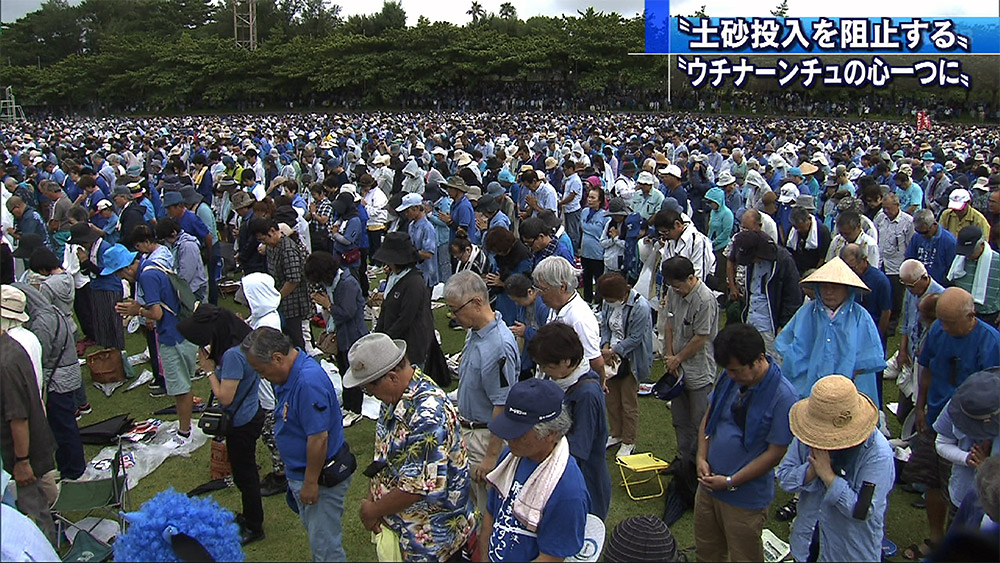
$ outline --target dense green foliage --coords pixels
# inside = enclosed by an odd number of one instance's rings
[[[592,100],[623,90],[640,98],[665,97],[669,58],[627,55],[645,50],[645,18],[641,14],[630,17],[588,9],[559,17],[535,16],[522,21],[511,3],[502,3],[497,14],[487,12],[480,2],[471,2],[466,26],[420,18],[409,28],[400,2],[386,1],[379,12],[344,18],[330,0],[291,0],[257,1],[259,48],[251,52],[235,45],[232,0],[85,0],[75,7],[62,0],[45,0],[40,9],[4,27],[0,35],[0,86],[13,85],[21,104],[74,110],[103,108],[130,111],[186,111],[190,109],[325,106],[414,107],[440,96],[487,98],[511,85],[539,84],[548,92],[563,96],[581,94]],[[891,95],[921,92],[958,99],[995,101],[999,75],[991,57],[965,57],[964,70],[974,76],[974,89],[921,89],[899,78],[885,92]],[[686,77],[674,69],[672,92],[676,98],[692,93]],[[854,89],[816,89],[810,95],[830,99],[857,95]],[[775,80],[751,79],[748,89],[778,91]]]

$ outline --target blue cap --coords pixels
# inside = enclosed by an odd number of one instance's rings
[[[798,167],[791,167],[787,172],[787,176],[792,176],[803,177],[803,175],[800,168]]]
[[[944,169],[943,165],[939,163],[935,163],[932,167],[931,170],[931,174],[935,174],[944,170]]]
[[[502,182],[515,183],[515,178],[513,173],[508,170],[502,170],[498,176],[498,181]]]
[[[929,151],[925,152],[924,152],[922,156],[922,160],[927,160],[931,161],[935,160],[933,154]]]
[[[676,198],[669,196],[664,198],[661,204],[660,211],[673,210],[678,213],[682,213],[684,212]]]
[[[130,251],[121,244],[116,244],[104,252],[103,259],[104,267],[100,275],[107,276],[112,274],[130,265],[135,259],[137,252]]]
[[[510,388],[504,410],[489,423],[489,429],[495,435],[505,440],[514,440],[521,437],[537,424],[555,419],[562,411],[564,393],[554,381],[534,378],[519,382]]]
[[[169,206],[184,204],[185,202],[184,198],[179,191],[166,191],[163,196],[163,203],[164,207],[171,207]]]

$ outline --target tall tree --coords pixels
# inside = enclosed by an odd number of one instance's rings
[[[517,12],[515,7],[509,2],[505,2],[500,5],[499,14],[500,18],[507,20],[513,20],[517,19]]]
[[[472,23],[477,23],[486,15],[486,11],[478,1],[474,0],[471,4],[470,9],[466,13],[472,17]]]
[[[781,0],[781,1],[775,8],[775,9],[770,11],[771,15],[775,17],[786,17],[788,12],[788,0]]]

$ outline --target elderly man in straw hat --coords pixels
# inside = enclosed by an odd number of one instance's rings
[[[394,533],[404,560],[447,560],[459,553],[475,530],[474,506],[470,496],[469,463],[459,429],[457,409],[433,380],[412,365],[406,355],[406,341],[392,339],[384,333],[373,333],[364,336],[353,344],[348,355],[350,366],[344,377],[344,387],[362,389],[382,402],[376,427],[374,461],[365,474],[372,478],[368,497],[360,503],[360,518],[366,529],[379,533],[384,524]]]
[[[795,438],[776,471],[778,482],[784,490],[800,494],[797,516],[793,522],[790,539],[792,557],[797,561],[880,561],[885,509],[895,476],[893,453],[885,437],[877,430],[879,411],[870,398],[858,390],[849,378],[839,375],[829,375],[821,379],[813,386],[810,396],[793,405],[789,414],[789,424]]]
[[[783,357],[782,372],[794,384],[801,398],[807,397],[814,383],[829,373],[845,373],[854,381],[859,390],[874,401],[878,398],[876,373],[885,369],[886,365],[878,330],[871,316],[855,298],[858,291],[870,290],[840,257],[835,257],[803,280],[802,284],[816,284],[815,293],[819,298],[802,305],[775,340],[775,350]]]

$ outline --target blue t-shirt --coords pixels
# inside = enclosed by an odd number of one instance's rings
[[[527,458],[521,458],[516,468],[514,482],[506,499],[502,499],[495,488],[490,489],[487,509],[494,519],[494,525],[489,539],[487,556],[490,561],[533,561],[542,553],[556,557],[565,558],[578,554],[583,546],[587,515],[590,511],[590,497],[581,472],[574,458],[570,456],[565,470],[544,508],[536,532],[529,531],[513,513],[513,503],[525,482],[539,463]],[[511,454],[505,446],[499,460]]]
[[[911,239],[905,253],[907,259],[916,259],[924,264],[930,276],[940,284],[945,285],[949,283],[946,276],[956,254],[956,237],[948,230],[938,225],[936,234],[928,240],[924,235],[914,234]]]
[[[159,343],[168,346],[174,346],[185,340],[177,330],[178,319],[172,311],[177,312],[179,308],[179,300],[167,274],[153,267],[153,263],[148,260],[143,260],[139,266],[140,273],[138,280],[142,301],[147,308],[157,304],[161,305],[162,316],[160,320],[156,322],[156,331]]]
[[[121,280],[115,273],[107,275],[98,275],[93,278],[90,284],[91,290],[106,291],[112,291],[121,295],[123,292]],[[99,245],[97,266],[103,270],[105,263],[104,257],[107,250],[114,246],[106,240],[102,240]]]
[[[209,229],[203,220],[189,210],[185,210],[178,223],[183,230],[197,239],[199,246],[204,247],[205,242],[205,238],[209,233]]]
[[[431,253],[432,257],[419,261],[417,267],[422,273],[426,283],[430,288],[438,283],[437,274],[437,259],[434,255],[437,251],[437,236],[435,228],[426,217],[424,217],[416,221],[411,222],[408,226],[408,234],[416,250],[423,252]]]
[[[580,249],[582,258],[597,260],[603,260],[604,254],[604,249],[600,244],[600,240],[610,219],[603,210],[593,210],[588,207],[582,210],[581,218],[582,240]]]
[[[868,311],[877,328],[883,311],[892,310],[892,289],[888,278],[881,270],[869,266],[860,278],[871,291],[867,292],[858,292],[856,296],[857,301]]]
[[[302,482],[307,462],[307,442],[310,435],[328,432],[327,461],[342,447],[344,441],[341,409],[332,383],[328,375],[318,363],[301,349],[297,349],[298,354],[293,364],[288,378],[284,384],[274,386],[275,397],[275,440],[285,466],[287,478]]]
[[[951,398],[955,391],[971,374],[1000,365],[1000,333],[991,326],[978,319],[971,333],[961,338],[956,338],[947,334],[942,327],[940,321],[935,321],[927,334],[924,346],[919,358],[919,365],[931,370],[931,379],[926,398],[926,421],[929,425],[935,422],[947,401]]]
[[[224,352],[221,363],[217,367],[217,373],[220,380],[239,380],[232,402],[224,409],[233,416],[233,426],[238,427],[248,424],[256,414],[259,408],[258,392],[260,377],[250,366],[239,346],[235,346]]]
[[[459,227],[464,227],[468,235],[469,240],[474,243],[478,243],[478,234],[475,225],[475,219],[473,207],[467,197],[463,196],[457,201],[452,203],[451,212],[451,217],[452,221],[450,226],[451,232],[451,237],[453,240]]]

